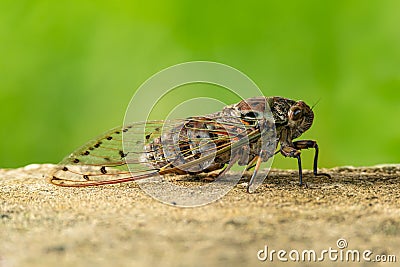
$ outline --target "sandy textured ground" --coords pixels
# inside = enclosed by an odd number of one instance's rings
[[[312,177],[308,172],[305,177],[309,188],[297,186],[296,171],[273,171],[255,194],[249,194],[240,186],[236,187],[220,200],[198,208],[178,208],[160,203],[147,195],[134,183],[85,188],[62,188],[48,184],[43,177],[53,166],[49,165],[32,165],[18,170],[0,170],[0,266],[251,266],[294,266],[289,262],[282,263],[275,258],[273,264],[268,260],[261,263],[257,258],[257,252],[267,244],[270,250],[314,249],[318,252],[324,249],[338,249],[336,242],[339,238],[345,238],[348,243],[347,249],[372,250],[374,254],[392,254],[397,256],[397,263],[358,263],[359,266],[398,266],[400,259],[400,166],[389,166],[369,168],[336,168],[327,171],[332,175],[332,179]],[[320,264],[326,266],[345,266],[340,262],[326,260]]]

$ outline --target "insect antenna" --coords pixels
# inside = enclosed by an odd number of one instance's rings
[[[321,101],[321,98],[319,98],[313,106],[312,104],[311,110],[313,110],[316,105]]]

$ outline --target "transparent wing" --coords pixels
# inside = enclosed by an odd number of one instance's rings
[[[112,129],[82,146],[60,162],[58,167],[49,175],[49,181],[55,185],[80,187],[125,182],[148,178],[167,173],[179,174],[190,173],[199,166],[203,167],[213,162],[216,156],[222,158],[221,168],[228,162],[231,150],[239,147],[246,143],[249,132],[255,139],[257,134],[250,125],[243,125],[240,121],[226,118],[214,118],[196,117],[184,120],[139,122]],[[165,140],[160,143],[154,140]],[[158,149],[158,154],[153,150]],[[183,136],[181,131],[186,132]],[[218,169],[219,164],[214,168]]]
[[[126,160],[126,153],[123,152],[123,146],[122,133],[131,130],[134,136],[135,129],[143,123],[129,125],[125,128],[119,127],[112,129],[100,136],[90,141],[79,148],[60,162],[58,167],[49,177],[51,183],[62,186],[80,186],[99,185],[105,183],[128,181],[134,179],[128,168]],[[136,134],[138,143],[137,152],[143,152],[143,145],[139,149],[142,137]],[[139,173],[137,179],[143,176],[152,174],[154,171],[148,170],[147,172]]]

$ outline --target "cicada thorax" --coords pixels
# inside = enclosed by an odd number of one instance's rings
[[[230,138],[234,136],[231,133],[233,127],[238,127],[231,125],[228,127],[220,122],[217,113],[212,117],[192,117],[187,119],[175,126],[168,129],[159,136],[151,140],[145,146],[144,150],[145,152],[142,158],[142,162],[149,164],[156,168],[160,168],[160,174],[166,173],[185,174],[193,174],[217,170],[223,168],[226,163],[228,163],[232,153],[231,149],[226,149],[235,141]]]
[[[273,156],[277,145],[277,141],[275,119],[271,110],[270,105],[275,102],[275,97],[265,97],[261,96],[259,97],[255,97],[243,100],[233,106],[240,112],[241,119],[244,124],[248,124],[252,132],[249,133],[249,161],[245,163],[240,161],[238,165],[244,165],[248,164],[257,157],[261,157],[263,161],[266,161]]]

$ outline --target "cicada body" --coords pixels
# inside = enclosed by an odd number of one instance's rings
[[[236,104],[224,107],[221,111],[207,115],[190,117],[182,120],[137,122],[113,129],[101,136],[89,142],[64,159],[49,177],[50,182],[56,185],[77,187],[109,184],[139,180],[149,178],[156,175],[173,174],[179,175],[186,174],[192,175],[217,171],[217,177],[224,174],[235,164],[255,169],[248,187],[250,187],[261,163],[273,157],[279,144],[281,153],[285,156],[298,158],[300,185],[302,180],[300,149],[314,147],[316,151],[314,162],[314,174],[318,176],[317,170],[318,148],[316,142],[311,140],[292,142],[311,126],[314,116],[312,109],[302,101],[295,101],[279,97],[254,97],[241,101]]]

